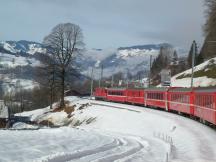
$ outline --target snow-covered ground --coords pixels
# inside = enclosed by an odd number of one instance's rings
[[[169,156],[169,161],[176,162],[212,162],[216,161],[216,132],[210,128],[197,122],[184,117],[157,110],[148,109],[143,107],[98,101],[77,98],[75,97],[67,97],[66,100],[70,101],[70,106],[75,105],[76,110],[69,115],[65,111],[53,112],[47,108],[42,109],[29,112],[25,112],[18,115],[29,116],[35,121],[48,120],[57,125],[64,125],[66,122],[68,125],[64,127],[52,129],[47,129],[18,131],[0,130],[0,161],[50,161],[54,162],[69,161],[78,161],[85,162],[90,161],[99,162],[97,161],[105,162],[116,161],[120,162],[124,161],[157,162],[166,162],[167,152]],[[85,105],[82,109],[80,105]],[[172,138],[173,145],[170,144]]]
[[[12,55],[10,54],[0,53],[0,65],[6,68],[8,67],[9,68],[14,68],[18,66],[26,66],[28,65],[34,67],[39,66],[41,65],[40,61],[39,61],[34,58],[27,57],[21,56]]]

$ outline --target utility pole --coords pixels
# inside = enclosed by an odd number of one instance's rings
[[[192,58],[192,68],[191,81],[191,88],[193,88],[193,82],[194,70],[194,66],[196,51],[196,43],[194,39],[193,43],[193,47]]]
[[[99,88],[100,88],[102,84],[101,84],[103,76],[103,64],[101,67],[101,73],[99,81]]]
[[[127,69],[127,89],[129,86],[129,79],[132,79],[130,78],[129,77],[129,69]]]
[[[149,74],[149,86],[150,88],[151,80],[151,68],[152,64],[151,66],[152,62],[152,55],[150,55],[150,61]]]
[[[113,87],[114,83],[114,76],[112,75],[111,87]]]
[[[94,75],[93,77],[94,67],[92,67],[91,76],[91,98],[93,95],[93,86],[94,78],[93,80]]]

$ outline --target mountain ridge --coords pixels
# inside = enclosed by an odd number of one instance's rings
[[[89,77],[89,71],[93,66],[97,69],[103,65],[104,69],[104,75],[107,77],[119,72],[127,73],[129,71],[136,73],[142,70],[146,71],[149,67],[149,59],[151,55],[155,58],[158,54],[161,47],[171,48],[173,52],[174,47],[168,43],[161,43],[159,44],[153,44],[135,45],[127,47],[121,47],[113,49],[102,49],[98,48],[86,49],[82,55],[76,58],[76,63],[80,68],[82,72],[81,73]],[[0,52],[5,53],[23,56],[30,57],[38,59],[35,54],[38,53],[43,54],[48,51],[44,45],[40,43],[33,41],[21,40],[19,41],[4,41],[0,42]]]

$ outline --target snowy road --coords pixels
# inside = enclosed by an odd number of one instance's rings
[[[131,161],[129,160],[143,161],[144,156],[147,160],[145,161],[153,161],[157,162],[164,161],[165,157],[165,153],[166,148],[163,148],[163,143],[160,141],[152,139],[153,140],[146,140],[140,137],[133,136],[129,135],[122,135],[110,132],[104,132],[75,129],[64,127],[65,128],[51,129],[44,129],[32,131],[0,131],[0,139],[1,144],[0,153],[1,154],[0,161],[11,161],[27,161],[25,162],[34,161],[47,161],[51,162],[72,161],[82,162],[90,161],[99,162],[122,161]],[[157,150],[161,147],[160,151]],[[149,147],[151,144],[151,149]]]
[[[165,162],[167,154],[169,152],[169,161],[176,162],[216,162],[216,132],[210,128],[203,125],[197,122],[177,115],[155,110],[147,109],[142,107],[97,101],[90,101],[85,99],[73,101],[79,103],[87,103],[91,102],[92,106],[74,114],[74,119],[82,121],[90,117],[96,117],[96,121],[90,124],[83,124],[76,129],[71,127],[65,127],[54,129],[43,129],[31,131],[0,131],[0,161],[4,162],[19,161],[33,161],[42,162],[40,161],[59,162],[66,161],[85,162],[89,161],[96,162],[110,162],[114,161],[121,162],[125,161],[146,162]],[[169,143],[162,139],[162,135],[165,140],[165,136],[172,137],[174,145],[172,148]]]

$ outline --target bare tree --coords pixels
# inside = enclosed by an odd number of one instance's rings
[[[61,89],[61,94],[60,107],[64,107],[65,105],[64,98],[65,84],[65,80],[66,74],[71,65],[72,61],[79,52],[80,50],[83,46],[83,36],[81,28],[78,25],[69,23],[64,23],[66,24],[59,24],[53,28],[50,34],[44,38],[44,44],[50,47],[50,53],[53,58],[53,61],[56,65],[60,71],[60,75],[59,76],[61,81],[60,85]]]
[[[58,95],[57,94],[57,88],[58,83],[57,72],[58,71],[54,60],[49,56],[45,55],[40,55],[39,58],[42,64],[42,66],[38,67],[36,71],[36,78],[37,82],[39,82],[41,87],[45,90],[48,90],[49,94],[48,93],[49,99],[48,99],[49,101],[50,109],[52,109],[53,102],[56,101]]]

